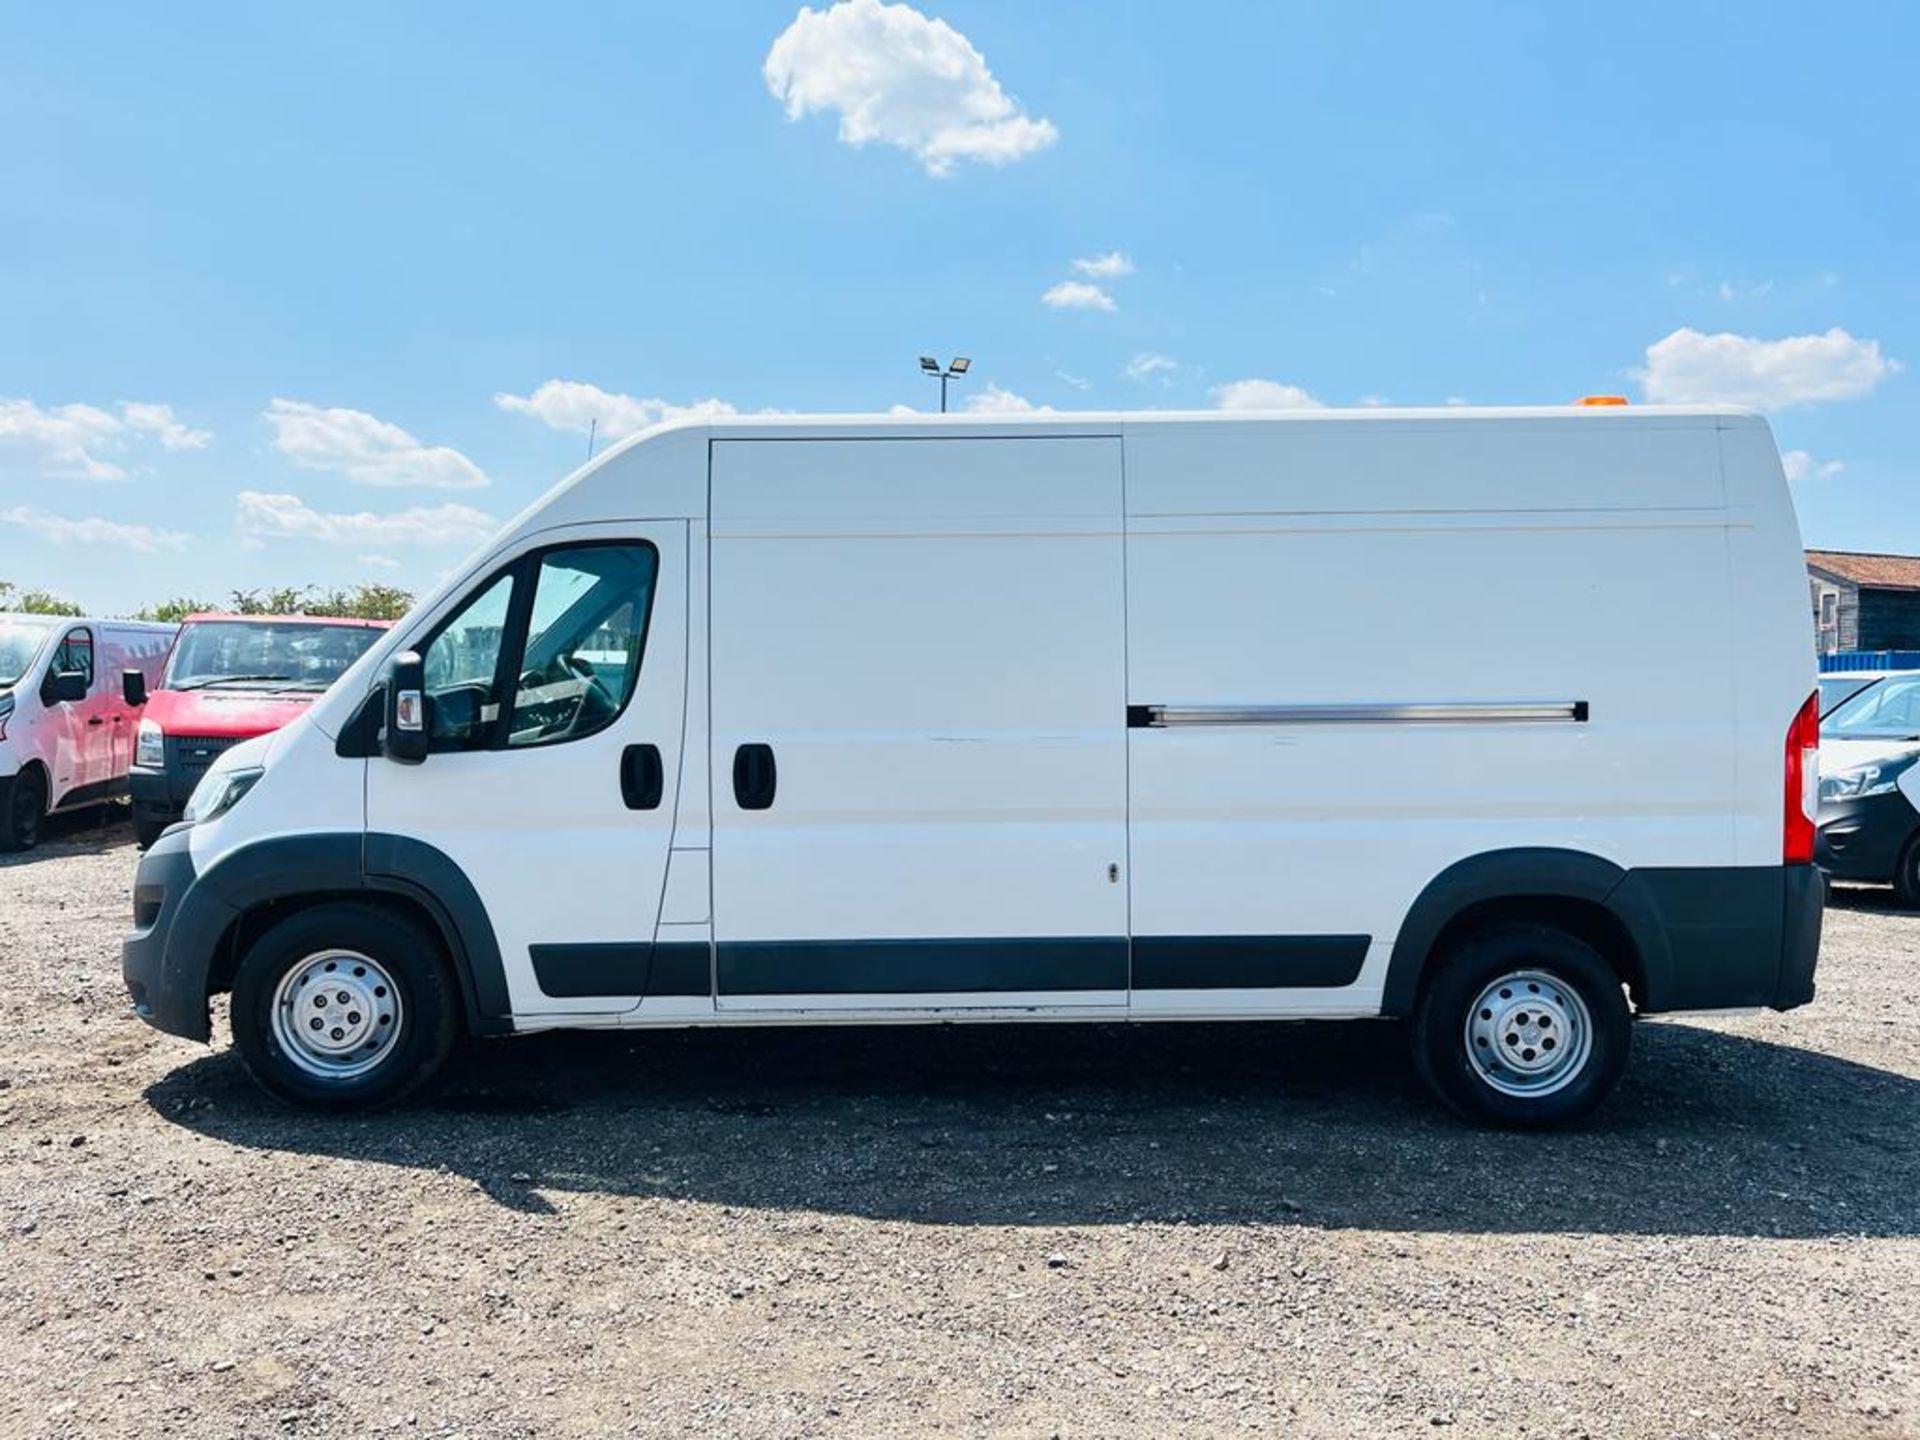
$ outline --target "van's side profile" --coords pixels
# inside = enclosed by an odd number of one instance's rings
[[[126,793],[141,709],[123,696],[123,673],[132,670],[157,681],[177,627],[170,624],[32,614],[0,614],[0,852],[33,849],[47,815],[115,799]]]
[[[225,752],[140,866],[122,968],[138,1012],[166,1032],[207,1040],[210,996],[230,990],[235,1044],[266,1087],[293,1102],[341,1108],[389,1101],[427,1078],[457,1038],[559,1027],[896,1021],[1409,1017],[1418,1067],[1444,1100],[1474,1117],[1522,1126],[1586,1114],[1622,1073],[1635,1014],[1802,1004],[1812,997],[1823,888],[1812,862],[1817,750],[1814,659],[1796,520],[1764,421],[1729,409],[1550,409],[726,421],[653,430],[596,459],[519,517],[291,726]],[[1668,644],[1673,616],[1686,615],[1691,644]]]

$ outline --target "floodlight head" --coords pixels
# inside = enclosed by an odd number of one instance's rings
[[[949,367],[950,372],[956,375],[965,374],[970,366],[970,359],[966,357],[957,357],[951,363]]]
[[[920,368],[925,372],[932,374],[939,374],[940,366],[933,357],[923,356],[919,358]]]

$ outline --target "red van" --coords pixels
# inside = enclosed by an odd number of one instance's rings
[[[173,643],[159,689],[146,696],[129,779],[136,837],[141,846],[150,845],[180,814],[197,781],[221,752],[245,739],[276,730],[299,715],[361,655],[391,622],[296,615],[263,616],[204,613],[188,616]]]

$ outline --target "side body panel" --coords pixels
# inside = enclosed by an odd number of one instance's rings
[[[1609,427],[1548,421],[1141,427],[1127,434],[1129,705],[1189,707],[1201,723],[1129,730],[1135,946],[1162,935],[1366,936],[1368,957],[1352,983],[1330,986],[1278,964],[1266,987],[1136,990],[1135,1013],[1376,1013],[1401,918],[1435,876],[1476,853],[1533,847],[1590,854],[1620,867],[1730,865],[1736,792],[1726,527],[1715,431],[1709,422]],[[1362,723],[1211,724],[1205,715],[1245,707],[1361,707]],[[1577,704],[1582,719],[1477,720],[1474,712],[1515,702]],[[1464,706],[1452,720],[1391,719],[1395,706]],[[1694,645],[1660,643],[1674,616],[1685,616]]]
[[[1124,1006],[1127,982],[1124,689],[1120,446],[1117,438],[716,441],[711,522],[713,887],[719,1005],[730,1010],[1037,1005]],[[735,794],[741,746],[766,746],[775,770],[771,805],[748,809]]]

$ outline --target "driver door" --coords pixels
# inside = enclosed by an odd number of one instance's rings
[[[516,1017],[623,1013],[644,996],[672,834],[681,769],[687,653],[687,527],[681,520],[586,526],[540,534],[538,543],[480,578],[411,645],[425,661],[429,755],[413,766],[375,757],[367,762],[368,833],[395,833],[433,846],[461,868],[484,903],[500,949]]]
[[[50,686],[53,677],[60,673],[80,673],[87,679],[88,694],[84,700],[51,702],[44,693],[45,721],[52,733],[51,761],[50,808],[64,803],[72,793],[106,778],[105,755],[110,744],[101,703],[101,687],[96,684],[93,631],[87,626],[74,626],[63,635],[48,664],[43,685]]]

